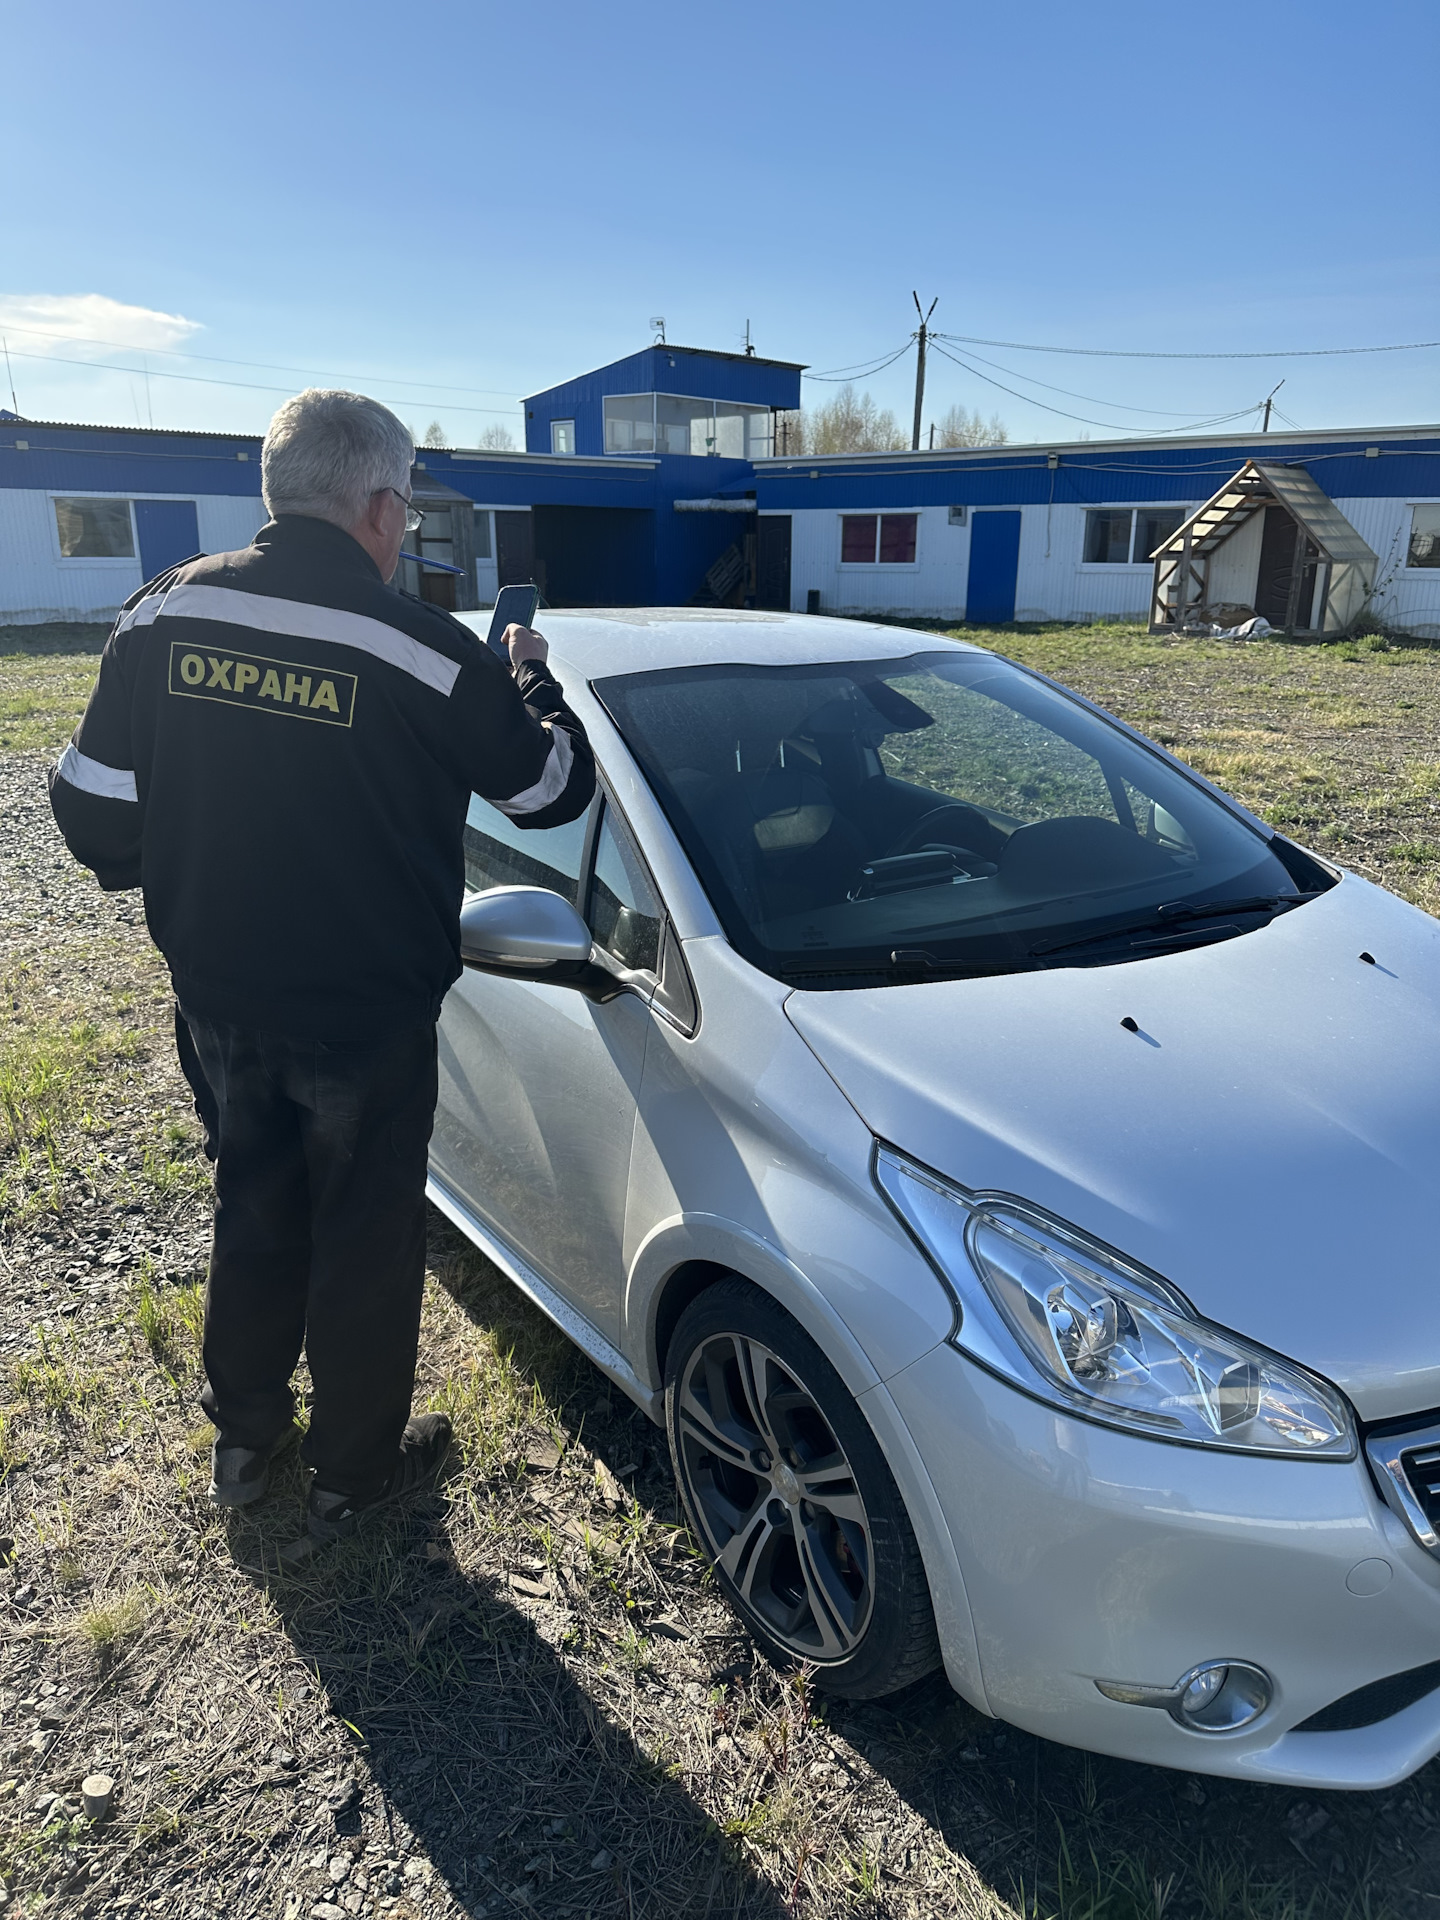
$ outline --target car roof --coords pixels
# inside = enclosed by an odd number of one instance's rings
[[[535,616],[549,643],[554,664],[569,668],[587,680],[658,669],[711,664],[794,665],[879,657],[903,657],[921,651],[947,650],[977,652],[984,650],[935,634],[873,622],[833,617],[721,609],[645,607],[595,610],[547,609]],[[483,637],[489,627],[488,612],[458,616]]]

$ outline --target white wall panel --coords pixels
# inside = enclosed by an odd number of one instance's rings
[[[939,618],[962,618],[969,553],[969,528],[950,526],[946,506],[921,508],[888,506],[874,511],[917,513],[917,563],[912,566],[841,566],[841,512],[830,508],[796,511],[792,517],[791,609],[804,611],[809,590],[819,589],[822,609],[827,612],[918,614]],[[847,512],[869,511],[858,503]]]
[[[249,545],[255,533],[269,519],[262,500],[255,496],[220,495],[178,496],[196,499],[199,546],[202,552],[209,554],[235,551]]]
[[[139,558],[68,560],[61,558],[51,493],[44,490],[2,488],[0,492],[0,623],[33,624],[49,621],[105,621],[114,619],[124,601],[144,582]],[[226,552],[245,547],[267,518],[262,502],[255,496],[131,493],[107,495],[119,498],[193,499],[196,503],[198,548],[205,552]],[[108,497],[103,489],[86,489],[86,497]]]
[[[0,490],[0,623],[27,624],[49,621],[95,621],[113,619],[122,603],[142,583],[139,559],[62,561],[50,493],[40,490],[4,488]]]
[[[1409,569],[1405,564],[1410,534],[1412,498],[1366,497],[1362,498],[1337,498],[1335,504],[1377,554],[1379,564],[1372,599],[1373,610],[1382,621],[1422,638],[1440,639],[1440,569]]]

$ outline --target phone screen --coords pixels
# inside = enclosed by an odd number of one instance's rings
[[[508,652],[503,643],[503,634],[511,623],[529,627],[534,619],[539,600],[539,589],[535,584],[507,585],[498,592],[486,643],[503,658],[508,659]]]

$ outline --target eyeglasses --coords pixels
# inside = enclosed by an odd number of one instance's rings
[[[401,499],[407,510],[405,524],[406,532],[414,533],[421,527],[425,516],[423,511],[414,505],[412,500],[400,494],[397,489],[391,487],[384,490],[394,493],[397,498]]]

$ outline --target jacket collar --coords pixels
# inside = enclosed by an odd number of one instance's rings
[[[362,546],[347,532],[331,522],[314,517],[295,514],[280,514],[265,525],[255,534],[252,544],[263,551],[340,570],[383,584],[378,567]]]

